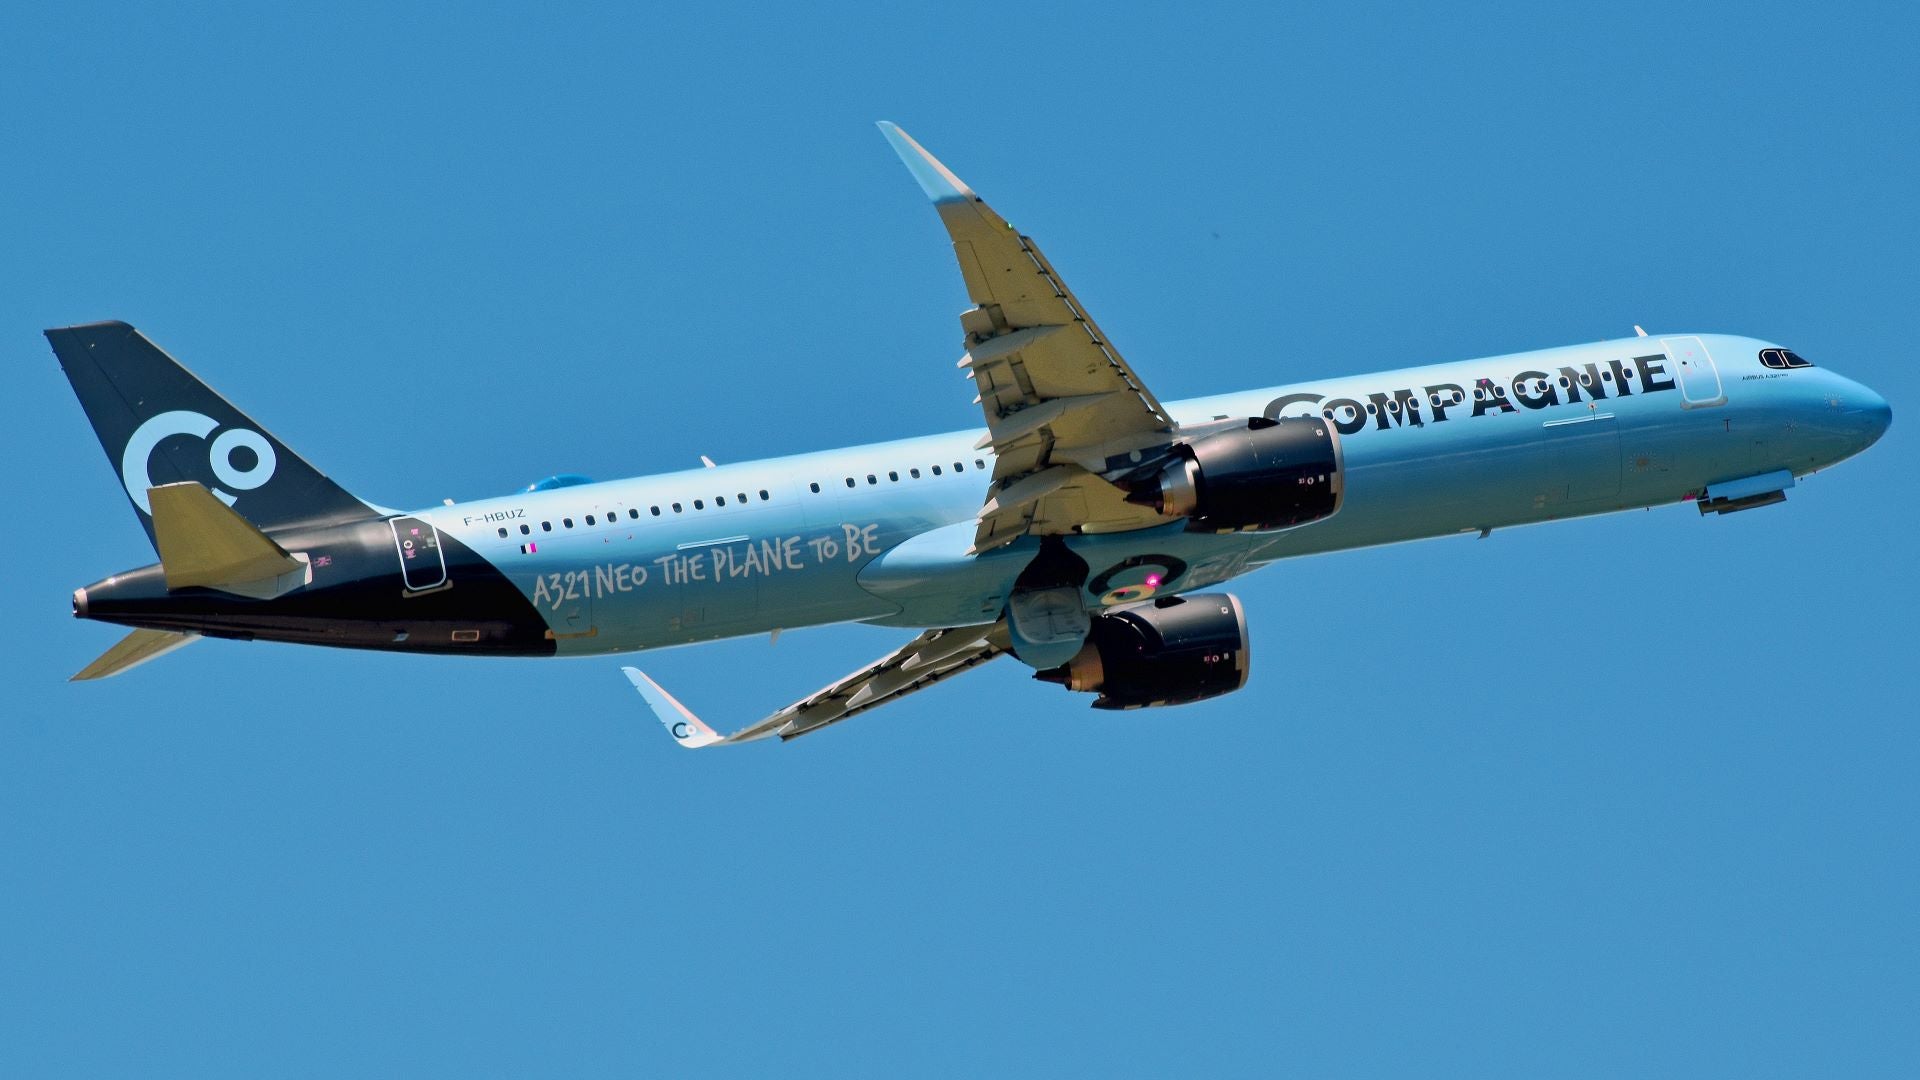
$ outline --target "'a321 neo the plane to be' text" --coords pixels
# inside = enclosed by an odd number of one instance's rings
[[[730,735],[717,733],[635,668],[624,669],[639,696],[684,747],[803,735],[1006,654],[1105,709],[1180,704],[1236,691],[1248,680],[1248,628],[1240,602],[1212,587],[1282,558],[1689,501],[1706,515],[1778,504],[1799,478],[1865,450],[1888,428],[1890,406],[1871,390],[1770,341],[1676,332],[1161,403],[1037,248],[903,131],[880,125],[946,224],[970,300],[959,366],[975,386],[985,428],[604,483],[557,475],[510,496],[396,512],[350,495],[123,322],[53,329],[46,333],[160,559],[74,591],[75,615],[136,628],[75,678],[107,677],[205,636],[430,653],[584,657],[853,620],[914,632],[894,653]]]

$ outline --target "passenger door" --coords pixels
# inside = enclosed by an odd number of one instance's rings
[[[1683,396],[1683,408],[1711,407],[1725,403],[1726,398],[1717,369],[1703,341],[1696,337],[1662,339],[1662,345]]]
[[[441,588],[448,584],[447,571],[437,532],[430,522],[418,517],[403,516],[390,519],[403,580],[403,591],[409,595]]]

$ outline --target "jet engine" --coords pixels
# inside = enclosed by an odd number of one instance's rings
[[[1191,530],[1217,533],[1284,529],[1329,517],[1339,508],[1343,484],[1338,436],[1331,424],[1319,417],[1273,419],[1257,417],[1213,428],[1175,447],[1172,456],[1152,471],[1122,482],[1129,490],[1128,500],[1170,516],[1189,518]]]
[[[1242,688],[1248,679],[1249,641],[1241,603],[1231,594],[1218,593],[1168,597],[1095,614],[1084,646],[1066,665],[1036,673],[1036,679],[1060,684],[1075,692],[1099,692],[1094,709],[1127,709],[1188,703],[1222,695]]]

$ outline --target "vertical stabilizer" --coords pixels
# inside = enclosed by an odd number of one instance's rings
[[[299,524],[320,525],[378,516],[377,512],[326,477],[133,328],[123,322],[106,322],[49,330],[45,333],[151,541],[154,528],[148,490],[182,481],[203,484],[217,498],[263,530]]]

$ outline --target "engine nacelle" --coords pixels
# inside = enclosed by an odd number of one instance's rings
[[[1036,673],[1037,679],[1058,683],[1076,692],[1099,692],[1094,709],[1127,709],[1188,703],[1229,693],[1245,686],[1249,671],[1249,640],[1241,603],[1231,594],[1217,593],[1167,597],[1144,603],[1111,609],[1095,616],[1085,645],[1071,661],[1060,667]]]
[[[1338,433],[1321,417],[1271,419],[1258,417],[1205,433],[1176,447],[1172,458],[1155,473],[1130,483],[1129,501],[1151,506],[1167,516],[1188,516],[1192,530],[1214,532],[1263,531],[1287,528],[1329,517],[1339,509],[1343,486]]]

